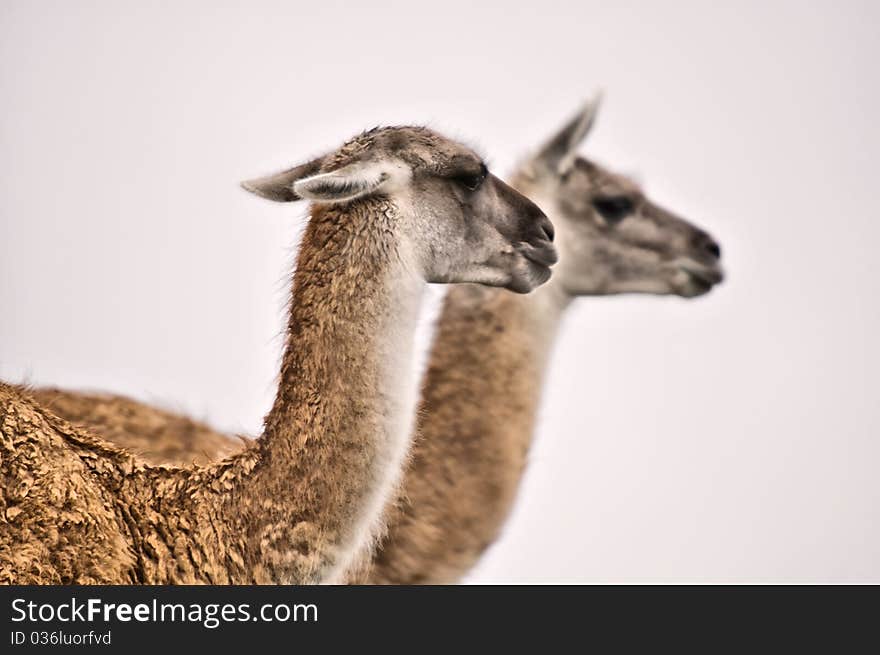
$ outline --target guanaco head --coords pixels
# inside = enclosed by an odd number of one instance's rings
[[[720,246],[708,233],[649,200],[634,182],[578,155],[576,151],[594,123],[599,102],[597,98],[587,104],[523,165],[515,177],[517,188],[532,197],[552,218],[557,229],[560,261],[554,272],[555,282],[571,295],[600,295],[622,293],[676,294],[685,297],[702,295],[723,280]]]
[[[489,172],[483,160],[470,149],[423,127],[387,127],[373,129],[348,141],[340,149],[284,172],[242,183],[244,188],[270,200],[285,202],[306,198],[316,203],[354,203],[385,196],[398,219],[394,227],[407,242],[416,267],[427,282],[475,282],[526,293],[550,278],[550,266],[557,260],[551,223],[536,205]]]

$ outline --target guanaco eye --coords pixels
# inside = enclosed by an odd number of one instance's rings
[[[476,191],[481,186],[489,171],[483,163],[478,173],[464,173],[456,175],[452,178],[455,182],[470,191]]]
[[[634,207],[632,200],[624,196],[609,196],[607,197],[598,197],[593,200],[593,205],[606,221],[611,224],[617,224],[633,211]]]

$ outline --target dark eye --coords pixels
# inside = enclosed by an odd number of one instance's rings
[[[488,171],[485,165],[481,165],[479,172],[469,172],[456,175],[452,178],[455,182],[470,191],[475,191],[481,186],[487,175]]]
[[[619,222],[632,212],[634,207],[632,200],[624,196],[611,196],[607,197],[601,197],[593,199],[593,205],[606,221],[611,224],[615,224]]]

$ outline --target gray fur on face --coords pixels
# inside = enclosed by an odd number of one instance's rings
[[[515,185],[540,205],[551,217],[559,235],[560,262],[554,272],[556,282],[570,295],[602,295],[618,293],[672,294],[688,297],[704,294],[724,278],[720,263],[720,248],[708,233],[651,201],[635,182],[578,155],[576,151],[594,123],[598,103],[592,102],[566,124],[520,169]]]

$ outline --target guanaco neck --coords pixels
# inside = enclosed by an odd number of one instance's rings
[[[440,320],[441,326],[435,345],[435,354],[446,363],[442,366],[430,366],[425,386],[429,390],[434,382],[445,378],[453,361],[468,361],[482,372],[473,383],[468,382],[460,392],[478,398],[485,418],[474,424],[463,426],[466,431],[474,431],[474,437],[489,450],[501,449],[518,461],[524,458],[531,443],[544,380],[564,313],[571,301],[571,297],[552,279],[528,295],[515,294],[501,289],[479,287],[450,289]],[[482,310],[483,338],[461,340],[459,330],[464,327],[461,323]],[[427,414],[420,412],[422,433],[440,434],[444,426]],[[501,416],[508,420],[494,420]],[[425,397],[425,404],[432,401]]]
[[[351,582],[410,584],[454,582],[470,568],[498,533],[514,501],[533,434],[542,383],[560,323],[572,297],[552,280],[527,296],[475,285],[456,285],[447,293],[424,382],[416,432],[420,436],[402,486],[407,498],[387,511],[388,535],[367,570],[352,570]]]
[[[257,445],[234,462],[233,491],[225,496],[224,519],[244,532],[246,546],[242,555],[255,581],[290,583],[332,581],[355,553],[371,539],[385,502],[394,489],[409,444],[415,400],[410,388],[412,345],[424,282],[407,260],[407,247],[398,236],[402,216],[389,200],[373,198],[342,206],[315,206],[302,241],[293,283],[292,301],[277,395]]]

